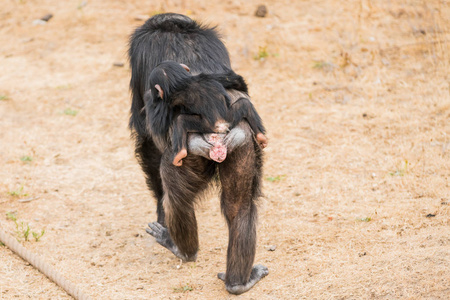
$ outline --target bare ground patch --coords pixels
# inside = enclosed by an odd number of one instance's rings
[[[146,224],[156,219],[155,204],[145,185],[144,177],[133,155],[133,145],[127,128],[129,105],[129,71],[125,56],[129,33],[142,22],[136,16],[168,11],[189,14],[194,18],[219,27],[230,53],[235,70],[247,79],[253,100],[267,127],[271,144],[265,151],[264,197],[261,201],[256,261],[269,267],[270,274],[240,299],[289,299],[308,298],[445,299],[450,292],[450,237],[449,233],[450,199],[450,44],[449,3],[442,1],[270,1],[266,18],[254,17],[258,1],[132,1],[51,1],[11,1],[2,2],[0,31],[0,227],[20,239],[25,247],[40,255],[88,294],[99,299],[232,299],[215,273],[225,270],[227,231],[214,193],[204,199],[198,209],[198,217],[201,249],[196,263],[182,264],[145,233]],[[0,298],[69,298],[63,291],[5,247],[0,246]],[[25,241],[14,221],[6,215],[10,212],[36,232],[46,229],[40,241]],[[33,21],[49,13],[54,15],[46,25],[33,25]],[[124,67],[113,66],[116,61],[125,63]]]

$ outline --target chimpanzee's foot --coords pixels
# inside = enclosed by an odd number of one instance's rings
[[[157,222],[154,222],[147,225],[151,228],[146,228],[146,232],[154,237],[158,243],[169,250],[176,256],[186,262],[187,261],[195,261],[197,256],[196,253],[194,256],[190,257],[186,257],[185,255],[181,254],[178,248],[171,238],[168,229],[163,226]]]
[[[186,157],[187,155],[187,150],[184,148],[177,153],[173,161],[173,165],[178,166],[182,166],[182,159]]]
[[[268,143],[268,140],[263,133],[258,133],[256,136],[256,138],[260,146],[263,148],[267,147]]]
[[[258,282],[263,278],[268,275],[269,272],[267,267],[259,264],[253,267],[249,280],[246,284],[240,285],[226,285],[227,292],[238,295],[248,291],[249,290]],[[224,281],[225,281],[225,273],[218,273],[218,278]]]

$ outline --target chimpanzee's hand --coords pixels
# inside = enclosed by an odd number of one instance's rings
[[[182,159],[186,157],[187,155],[187,150],[183,148],[177,153],[173,161],[173,165],[178,166],[182,166]]]
[[[263,133],[258,133],[256,136],[256,138],[260,146],[263,148],[267,147],[268,143],[268,140]]]

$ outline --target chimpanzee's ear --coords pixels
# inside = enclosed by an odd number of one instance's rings
[[[163,91],[159,84],[156,84],[155,87],[159,94],[159,96],[162,100],[163,98],[164,93]]]
[[[179,64],[188,72],[190,72],[190,68],[186,65],[181,63]]]

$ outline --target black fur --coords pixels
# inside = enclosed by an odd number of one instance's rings
[[[130,39],[129,55],[131,68],[131,77],[130,86],[132,93],[132,103],[130,123],[130,128],[142,135],[147,134],[145,128],[145,114],[140,110],[144,107],[143,98],[146,91],[150,90],[149,76],[153,69],[160,63],[166,60],[170,60],[190,66],[192,73],[225,73],[227,69],[231,69],[228,52],[223,44],[214,28],[208,28],[200,25],[185,15],[171,14],[156,15],[148,20],[134,32]]]
[[[247,291],[262,278],[268,274],[267,268],[260,265],[253,266],[256,248],[256,221],[257,217],[256,202],[260,194],[262,167],[262,152],[254,137],[255,132],[265,132],[261,121],[249,99],[245,81],[230,79],[231,68],[228,53],[214,28],[207,28],[184,16],[176,14],[161,14],[151,18],[134,32],[130,39],[129,57],[132,71],[130,85],[132,96],[130,127],[136,141],[136,155],[147,178],[147,183],[157,199],[158,222],[151,223],[147,230],[162,245],[184,260],[195,260],[198,249],[198,235],[194,207],[195,201],[218,171],[221,184],[221,204],[229,229],[229,239],[226,274],[220,273],[219,278],[224,280],[229,293],[239,294]],[[218,164],[201,156],[189,155],[184,159],[181,167],[173,166],[170,131],[183,131],[199,118],[208,126],[220,116],[226,119],[236,115],[248,121],[238,123],[239,129],[229,139],[239,136],[239,144],[232,140],[233,150],[224,162]],[[154,105],[158,101],[168,100],[157,98],[152,78],[152,71],[161,63],[167,60],[188,65],[192,75],[176,71],[181,82],[174,85],[169,81],[166,87],[172,105]],[[215,99],[205,107],[197,107],[199,103],[189,97],[203,96],[210,100],[215,92],[219,100]],[[187,85],[182,84],[191,76]],[[155,74],[156,78],[162,75]]]
[[[146,115],[146,129],[153,136],[163,136],[167,142],[171,142],[174,155],[179,152],[182,148],[187,149],[187,133],[216,133],[216,123],[220,121],[236,126],[243,118],[248,120],[254,132],[265,132],[261,119],[251,103],[247,100],[232,105],[229,97],[225,89],[234,89],[245,93],[249,90],[243,78],[230,70],[222,74],[207,74],[191,75],[178,63],[171,61],[164,61],[154,68],[150,75],[150,90],[145,93],[144,100]],[[167,135],[172,127],[171,140]],[[163,91],[162,97],[156,86]]]

